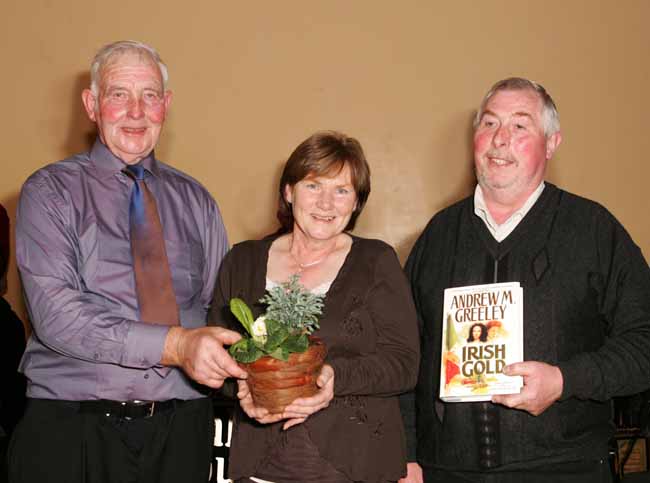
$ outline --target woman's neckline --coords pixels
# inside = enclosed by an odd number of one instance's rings
[[[338,289],[340,282],[348,270],[352,259],[352,254],[356,247],[359,238],[351,233],[344,232],[351,240],[350,248],[344,259],[343,263],[335,276],[332,280],[327,294],[329,296]],[[269,256],[272,243],[284,234],[274,236],[270,236],[265,239],[267,246],[264,255],[263,261],[265,269],[264,270],[264,282],[267,278]]]

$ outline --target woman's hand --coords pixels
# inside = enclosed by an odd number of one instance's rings
[[[283,424],[283,429],[286,430],[293,426],[301,423],[305,421],[307,417],[328,406],[334,395],[334,370],[330,365],[326,364],[322,368],[316,383],[320,389],[314,396],[303,398],[298,398],[285,408],[281,419],[289,419]]]
[[[406,477],[399,480],[398,483],[423,483],[424,479],[423,478],[423,472],[421,466],[416,462],[408,462],[407,465],[407,473]]]
[[[267,424],[276,422],[286,418],[282,413],[272,414],[265,408],[255,406],[250,390],[246,381],[244,380],[238,380],[238,391],[237,396],[240,401],[240,405],[243,411],[251,418],[262,424]]]

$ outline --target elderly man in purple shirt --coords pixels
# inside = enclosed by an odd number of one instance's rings
[[[123,41],[108,45],[99,50],[91,66],[91,85],[81,96],[88,115],[97,125],[99,137],[90,151],[41,168],[27,180],[21,192],[16,229],[17,258],[33,329],[20,367],[28,379],[28,409],[13,438],[9,456],[12,482],[207,482],[212,444],[211,406],[207,387],[219,388],[226,377],[247,377],[222,347],[239,339],[239,334],[215,327],[204,327],[219,264],[229,245],[217,205],[206,189],[191,177],[155,159],[154,152],[171,98],[166,67],[154,49],[139,42]],[[178,315],[177,322],[169,325],[141,321],[131,252],[129,206],[134,180],[123,171],[130,165],[143,166],[144,180],[157,205],[171,279]]]

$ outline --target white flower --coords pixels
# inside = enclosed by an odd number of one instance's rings
[[[257,342],[264,344],[267,338],[267,330],[265,321],[266,317],[264,316],[259,316],[254,322],[251,327],[252,331],[252,338]]]

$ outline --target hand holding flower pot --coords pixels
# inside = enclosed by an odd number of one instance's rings
[[[311,415],[329,406],[330,403],[334,396],[334,370],[330,365],[325,363],[322,367],[321,371],[316,380],[318,391],[312,396],[295,399],[279,413],[271,413],[265,408],[256,405],[253,400],[247,380],[238,380],[239,389],[237,395],[240,401],[241,409],[251,418],[262,424],[274,423],[285,419],[283,426],[284,430],[303,422]]]
[[[249,307],[240,299],[235,298],[230,301],[230,310],[244,327],[248,334],[230,348],[229,352],[249,374],[247,381],[255,406],[266,408],[270,413],[281,413],[287,405],[297,398],[311,396],[317,392],[316,380],[320,372],[327,352],[325,346],[318,338],[309,336],[318,326],[317,316],[322,313],[322,296],[310,293],[299,284],[297,276],[292,276],[289,281],[271,289],[260,301],[268,306],[264,315],[255,320]]]

